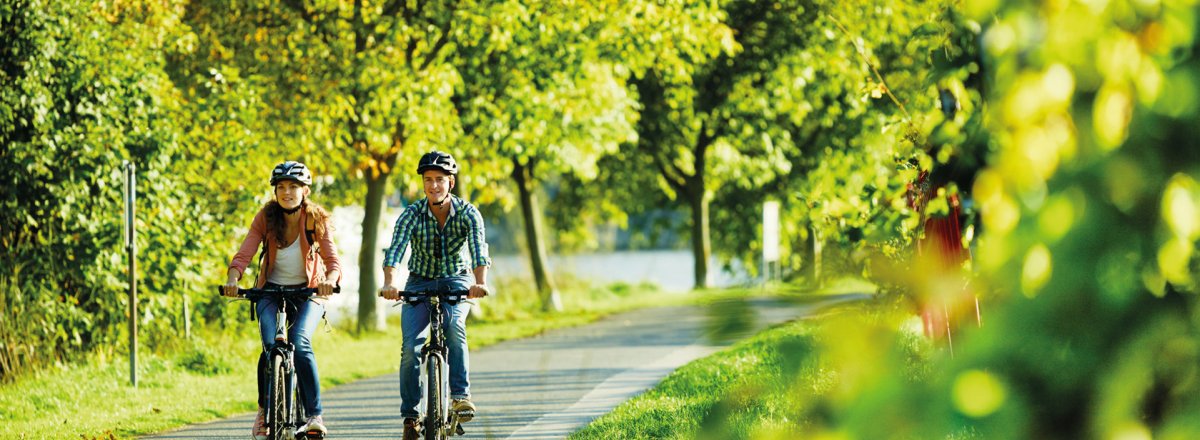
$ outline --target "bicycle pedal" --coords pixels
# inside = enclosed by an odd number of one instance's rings
[[[462,410],[456,412],[458,422],[463,423],[471,421],[475,415],[475,411],[467,410]]]

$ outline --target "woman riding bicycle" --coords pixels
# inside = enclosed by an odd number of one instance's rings
[[[394,300],[399,298],[399,291],[394,283],[394,275],[411,239],[413,252],[408,265],[410,273],[404,289],[408,292],[468,291],[469,300],[443,308],[446,327],[446,343],[449,353],[449,384],[453,412],[472,415],[459,420],[466,422],[477,410],[469,398],[469,361],[465,325],[473,300],[488,295],[486,276],[490,261],[482,216],[472,204],[451,194],[459,166],[450,154],[433,150],[422,157],[416,171],[421,176],[426,197],[409,205],[396,220],[390,247],[386,251],[384,262],[384,286],[379,290],[382,297]],[[418,414],[417,406],[422,396],[420,380],[420,347],[424,344],[429,323],[428,303],[422,302],[415,305],[404,303],[401,310],[402,350],[399,377],[401,392],[401,415],[404,419],[404,440],[417,438]],[[465,258],[462,251],[465,246],[470,253],[470,262]]]
[[[255,288],[286,287],[309,287],[318,289],[317,296],[296,306],[287,339],[294,344],[298,384],[307,422],[299,431],[327,433],[323,423],[318,372],[310,337],[324,313],[324,303],[341,277],[338,255],[330,234],[329,213],[309,199],[312,174],[303,163],[287,161],[275,166],[269,181],[274,188],[275,199],[267,203],[255,216],[240,248],[229,265],[223,292],[226,296],[237,297],[237,284],[259,247],[264,247]],[[257,301],[261,340],[265,347],[273,344],[277,328],[276,313],[281,304],[274,300]],[[267,389],[266,366],[265,350],[258,362],[258,398],[259,408],[252,432],[254,439],[265,439],[269,434],[264,421]]]

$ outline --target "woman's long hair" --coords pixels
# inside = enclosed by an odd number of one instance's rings
[[[269,237],[275,237],[278,248],[284,248],[284,238],[286,234],[286,226],[285,215],[281,206],[275,199],[265,203],[263,210],[265,211]],[[315,240],[326,235],[329,215],[325,209],[305,196],[301,203],[301,209],[305,210],[309,216],[314,216]],[[300,236],[305,234],[306,225],[300,224]]]

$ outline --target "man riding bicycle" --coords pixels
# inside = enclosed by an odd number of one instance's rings
[[[443,308],[447,346],[449,350],[449,383],[452,402],[451,411],[460,414],[459,421],[467,422],[477,409],[470,400],[469,385],[469,361],[465,325],[473,300],[489,295],[486,278],[490,261],[482,216],[472,204],[451,194],[459,167],[451,154],[432,150],[421,158],[416,171],[421,176],[426,197],[411,204],[402,212],[395,223],[392,240],[384,259],[384,286],[379,290],[382,297],[393,300],[399,299],[400,292],[395,283],[395,273],[411,240],[413,252],[408,265],[410,274],[404,288],[408,292],[468,291],[469,300]],[[423,392],[420,381],[420,350],[428,334],[429,319],[427,301],[415,304],[403,303],[401,312],[402,352],[399,376],[402,402],[401,415],[404,419],[404,440],[415,440],[418,435],[418,406]],[[470,254],[469,262],[462,253],[464,246]]]

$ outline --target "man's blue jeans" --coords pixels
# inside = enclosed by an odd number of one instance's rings
[[[423,301],[415,306],[404,302],[401,309],[402,349],[399,378],[402,403],[400,415],[404,418],[419,418],[418,406],[425,393],[420,372],[420,352],[429,334],[429,320],[428,303]],[[469,398],[469,358],[466,335],[466,319],[471,309],[471,302],[461,301],[454,305],[442,304],[445,341],[448,351],[450,395],[452,399]],[[433,279],[410,274],[404,290],[408,292],[433,292],[466,290],[475,283],[473,275],[465,273],[445,278]]]
[[[322,415],[322,411],[318,371],[311,343],[311,336],[324,313],[324,305],[310,300],[297,305],[297,309],[289,317],[292,322],[288,334],[288,340],[294,345],[294,357],[297,379],[304,410],[308,417]],[[265,348],[273,345],[277,327],[277,313],[279,305],[275,299],[258,300],[256,311],[260,325],[260,335]],[[259,396],[259,408],[267,407],[267,378],[264,373],[268,368],[269,360],[265,352],[260,355],[258,372]]]

